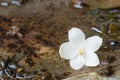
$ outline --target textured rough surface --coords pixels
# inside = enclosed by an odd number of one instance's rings
[[[117,71],[114,73],[118,75],[114,75],[110,77],[107,77],[101,76],[95,72],[88,73],[75,76],[68,78],[62,80],[119,80],[120,79],[119,74],[120,76],[120,72],[118,71]]]
[[[93,1],[89,0],[86,0],[82,1],[86,4],[87,4],[92,8],[98,8],[105,9],[116,8],[120,7],[120,0],[91,0]]]
[[[11,5],[7,7],[0,7],[0,57],[0,61],[8,62],[5,64],[13,64],[13,63],[18,67],[16,72],[29,73],[34,76],[33,78],[38,80],[39,77],[39,79],[48,80],[59,80],[80,75],[83,80],[87,80],[83,77],[88,77],[89,72],[91,76],[90,78],[96,78],[96,77],[92,76],[92,75],[96,75],[98,77],[99,74],[102,77],[108,78],[112,75],[116,76],[115,77],[115,78],[119,78],[120,71],[117,71],[120,69],[119,64],[120,50],[119,41],[120,43],[119,30],[120,30],[118,27],[118,33],[107,33],[111,30],[109,30],[109,25],[113,24],[113,23],[118,26],[119,22],[119,9],[111,10],[107,11],[95,10],[92,11],[87,8],[80,9],[76,9],[70,6],[68,0],[58,0],[60,1],[52,0],[36,0],[32,1],[28,1],[28,3],[24,4],[23,5],[19,7],[14,5]],[[61,59],[59,54],[58,52],[60,44],[66,41],[68,41],[67,37],[67,33],[70,28],[72,28],[73,27],[77,27],[82,29],[88,37],[94,35],[100,35],[104,40],[104,42],[100,50],[96,52],[100,58],[101,64],[98,66],[93,68],[89,67],[84,67],[80,70],[76,71],[71,69],[69,65],[67,60]],[[104,34],[100,34],[93,30],[90,29],[93,27],[97,28],[100,30],[104,32]],[[8,76],[4,74],[2,77],[7,80],[10,80],[9,76]],[[11,27],[16,26],[14,30]],[[91,73],[96,73],[91,75]],[[1,66],[0,65],[0,70],[1,70]],[[112,42],[112,46],[110,45]],[[3,71],[5,68],[2,69]],[[86,74],[84,75],[81,74]]]

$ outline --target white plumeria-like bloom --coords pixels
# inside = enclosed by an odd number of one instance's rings
[[[85,38],[85,34],[78,28],[73,28],[68,31],[68,36],[69,42],[64,42],[66,43],[61,44],[59,51],[60,55],[62,58],[70,60],[70,63],[69,61],[71,68],[72,66],[72,69],[76,70],[81,69],[84,65],[87,66],[95,66],[99,65],[100,61],[99,63],[99,59],[96,53],[94,52],[97,51],[99,49],[102,44],[102,38],[101,38],[98,36],[93,36],[86,39]]]

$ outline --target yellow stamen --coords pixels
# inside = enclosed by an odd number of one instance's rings
[[[83,49],[79,49],[78,55],[79,54],[80,55],[84,54],[84,50]]]

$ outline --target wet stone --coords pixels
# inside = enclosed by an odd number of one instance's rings
[[[113,46],[119,45],[120,43],[117,41],[110,41],[110,45]]]
[[[46,72],[48,70],[44,68],[40,70],[43,72]]]
[[[47,71],[44,75],[43,77],[42,75],[42,80],[52,80],[52,74],[48,72]]]
[[[11,56],[15,55],[16,56],[11,58],[13,59],[7,59],[9,60],[4,59],[5,64],[5,68],[3,65],[3,72],[6,68],[9,75],[5,73],[4,72],[3,76],[12,76],[12,77],[8,79],[15,80],[19,79],[24,80],[31,80],[31,79],[35,80],[33,76],[37,76],[36,80],[43,78],[41,79],[47,80],[45,79],[52,80],[61,80],[64,78],[68,78],[68,77],[80,75],[81,76],[77,79],[79,80],[88,80],[86,79],[95,80],[99,80],[95,78],[99,75],[93,72],[94,71],[99,72],[101,77],[105,76],[106,75],[108,77],[103,77],[107,78],[112,77],[107,75],[110,75],[115,73],[111,73],[112,68],[106,67],[120,57],[113,51],[117,49],[119,50],[119,48],[117,48],[118,44],[110,43],[111,41],[110,40],[119,42],[118,38],[114,38],[112,37],[114,33],[116,33],[113,29],[109,27],[112,22],[118,20],[119,17],[120,16],[112,15],[115,11],[110,12],[105,10],[105,11],[99,9],[95,10],[89,14],[85,13],[90,11],[87,6],[82,8],[84,9],[74,9],[70,7],[69,6],[65,1],[69,2],[69,0],[28,0],[31,2],[22,6],[18,7],[13,5],[4,9],[0,11],[0,14],[4,14],[8,16],[5,17],[0,15],[0,27],[4,29],[0,29],[0,38],[2,38],[4,43],[4,45],[0,45],[0,48],[4,51],[6,51],[7,46],[12,40],[13,44],[18,45],[15,47],[11,48],[9,52],[11,52],[14,54],[8,53],[8,54],[1,52],[0,56],[2,57]],[[104,56],[108,56],[109,57],[105,57],[106,59],[102,61],[102,66],[93,67],[92,69],[88,67],[86,70],[86,66],[80,70],[76,71],[77,70],[72,70],[68,62],[60,58],[59,51],[58,52],[59,47],[62,42],[67,41],[67,34],[68,30],[72,27],[78,27],[85,31],[87,36],[96,35],[101,36],[106,43],[108,39],[108,44],[104,45],[110,48],[106,51],[105,52],[102,48],[97,52],[100,56],[103,55],[103,57],[99,59],[102,60]],[[17,26],[21,29],[16,32],[22,33],[23,37],[22,38],[20,34],[16,33],[14,36],[4,35],[13,25]],[[106,28],[106,32],[105,34],[109,37],[105,38],[107,37],[101,34],[105,32],[101,30],[101,26],[102,27]],[[60,5],[59,2],[63,1],[64,2],[63,6],[57,7],[57,5]],[[93,29],[99,32],[95,33],[97,32],[91,30],[90,27],[96,27]],[[16,68],[10,67],[8,66],[12,65],[16,66]],[[32,55],[36,55],[40,57],[39,59]],[[7,45],[4,41],[4,39],[8,41]],[[97,69],[102,68],[103,66],[104,68],[100,70],[101,72]],[[110,53],[114,56],[109,56]],[[85,78],[80,79],[82,78],[81,77],[87,77]],[[24,1],[28,1],[26,0],[21,0]],[[90,75],[92,75],[91,79]],[[104,80],[102,77],[102,79],[100,80]],[[93,3],[92,1],[89,2]],[[117,19],[114,18],[118,17]],[[15,0],[18,1],[20,0]],[[95,0],[98,1],[100,0]],[[120,28],[115,28],[118,29]],[[114,47],[111,46],[116,46]],[[51,49],[52,46],[52,51]]]
[[[8,64],[8,67],[11,69],[16,69],[17,67],[13,64]]]
[[[21,60],[25,55],[26,54],[22,54],[25,52],[20,52],[20,53],[15,55],[13,59],[14,59],[15,62],[17,62]]]

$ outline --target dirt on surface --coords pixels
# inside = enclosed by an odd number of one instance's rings
[[[0,54],[1,62],[3,61],[4,62],[6,66],[0,70],[5,72],[3,73],[5,73],[2,77],[5,79],[10,79],[10,78],[14,79],[18,78],[18,76],[23,79],[25,79],[29,78],[35,80],[35,79],[50,80],[57,80],[84,73],[93,71],[100,67],[99,65],[96,69],[85,67],[80,70],[76,71],[71,69],[69,65],[69,62],[65,60],[60,58],[59,51],[58,53],[60,44],[66,41],[68,41],[67,37],[67,33],[70,28],[74,27],[78,27],[84,31],[86,33],[87,37],[93,35],[101,35],[90,29],[94,27],[98,28],[102,30],[100,26],[107,26],[111,24],[113,22],[118,25],[119,21],[118,18],[113,19],[113,17],[111,18],[106,11],[101,11],[102,16],[99,14],[99,10],[95,10],[93,11],[86,7],[82,9],[76,9],[72,7],[69,0],[58,0],[60,1],[52,0],[31,0],[33,1],[29,1],[24,4],[20,6],[12,5],[7,6],[9,7],[0,7]],[[107,58],[109,63],[109,56],[114,62],[114,58],[118,60],[119,56],[120,53],[118,49],[120,46],[118,46],[118,45],[114,47],[108,46],[108,49],[104,48],[104,45],[109,45],[109,42],[114,41],[115,41],[119,42],[115,44],[119,44],[120,39],[111,39],[113,38],[108,39],[105,37],[106,42],[105,43],[98,53],[102,62],[103,59],[103,63]],[[108,73],[102,73],[103,75],[111,75],[112,73],[111,71],[110,74],[108,69]],[[13,65],[17,67],[13,69],[8,65]],[[106,53],[107,55],[109,51],[109,55],[104,56]],[[114,20],[107,20],[108,18]],[[98,21],[97,23],[97,19],[101,19]],[[105,19],[107,21],[104,23]],[[117,57],[114,56],[118,55]],[[25,76],[22,75],[25,74]],[[114,51],[114,55],[113,54]]]

